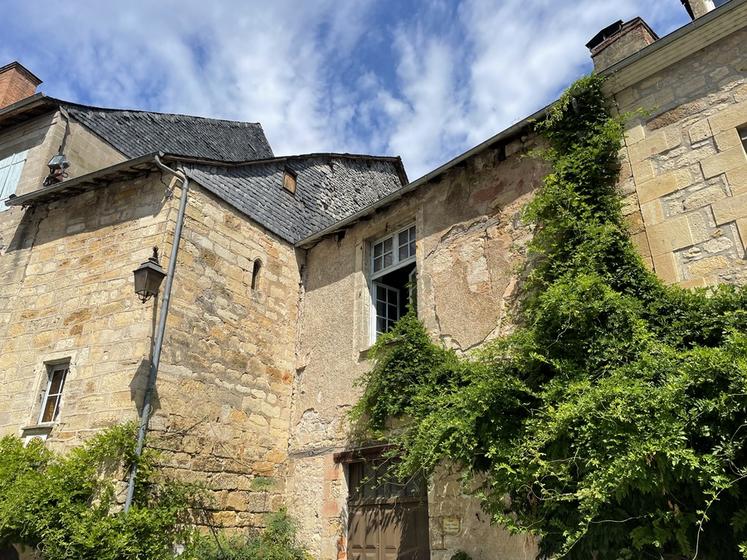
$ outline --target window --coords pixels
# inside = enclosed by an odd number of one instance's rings
[[[256,259],[253,264],[252,272],[251,285],[251,291],[257,291],[259,287],[259,282],[261,269],[262,265],[261,260]]]
[[[371,331],[373,340],[380,334],[389,331],[397,320],[406,313],[408,304],[413,300],[416,277],[415,252],[416,242],[416,230],[414,225],[410,225],[387,237],[373,243],[371,251],[371,275],[372,323]]]
[[[63,364],[48,365],[47,370],[48,378],[39,419],[40,423],[54,422],[57,418],[59,414],[61,397],[64,389],[64,386],[69,369],[69,363],[61,363]]]
[[[16,190],[27,155],[27,151],[23,151],[4,158],[0,160],[0,201],[3,201],[16,192]],[[5,211],[7,207],[4,202],[0,202],[0,211]]]
[[[283,183],[283,187],[289,192],[294,194],[296,192],[297,182],[297,174],[289,168],[284,169]]]

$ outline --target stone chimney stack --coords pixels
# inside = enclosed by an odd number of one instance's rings
[[[600,72],[658,40],[658,36],[639,16],[625,23],[620,20],[605,28],[595,35],[586,45],[591,53],[595,71]],[[698,0],[702,2],[711,0]]]
[[[693,20],[700,17],[713,10],[714,10],[717,4],[719,5],[724,2],[714,3],[714,0],[681,0],[688,13]]]
[[[0,67],[0,110],[34,94],[38,85],[43,82],[18,62],[14,61],[4,66]]]

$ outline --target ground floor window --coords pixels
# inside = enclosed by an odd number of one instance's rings
[[[62,395],[67,375],[69,371],[69,363],[47,365],[47,383],[43,398],[39,421],[41,423],[53,422],[58,418]]]

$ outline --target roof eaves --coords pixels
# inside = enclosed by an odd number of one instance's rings
[[[147,173],[156,168],[155,155],[164,155],[155,152],[112,165],[102,169],[18,196],[12,196],[5,200],[5,204],[9,206],[29,206],[60,199],[66,196],[71,196],[90,189],[110,184],[119,180],[123,180]]]

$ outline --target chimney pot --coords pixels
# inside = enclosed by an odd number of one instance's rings
[[[0,67],[0,109],[4,108],[28,97],[34,94],[38,85],[43,82],[16,60],[4,66]]]
[[[659,37],[641,18],[637,17],[625,23],[620,20],[605,28],[595,35],[586,45],[591,53],[595,71],[599,72],[632,55],[656,41]]]

